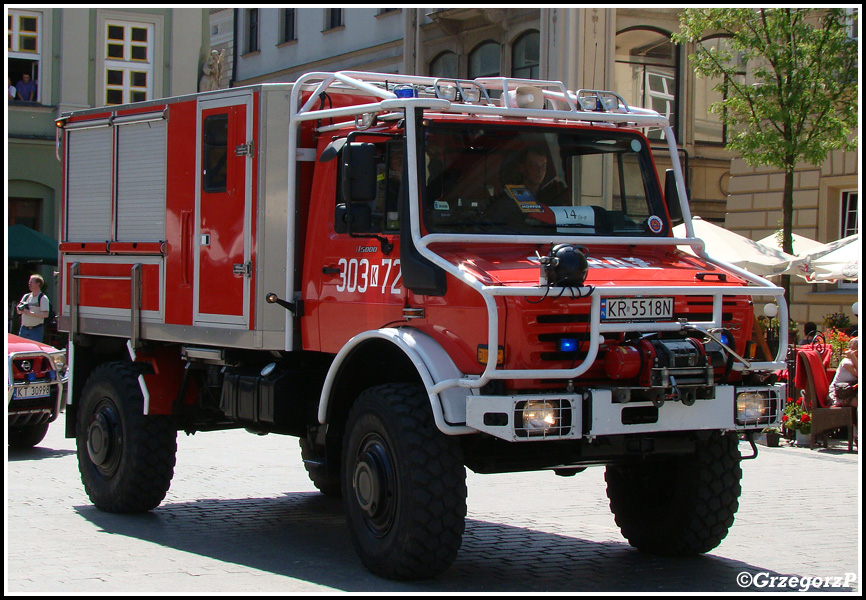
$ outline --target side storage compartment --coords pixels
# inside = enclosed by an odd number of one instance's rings
[[[310,408],[315,406],[324,376],[315,369],[281,368],[272,363],[259,370],[239,368],[226,369],[220,401],[220,408],[228,418],[239,422],[257,425],[266,430],[300,436],[305,435],[305,425],[310,414]]]

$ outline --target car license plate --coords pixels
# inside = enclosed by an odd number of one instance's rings
[[[648,298],[601,298],[601,319],[606,321],[615,320],[643,320],[672,319],[674,299],[670,297],[650,297]]]
[[[27,386],[14,388],[13,398],[36,398],[50,395],[50,384],[36,384]]]

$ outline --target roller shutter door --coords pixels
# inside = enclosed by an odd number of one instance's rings
[[[113,155],[112,146],[113,129],[107,126],[68,132],[68,168],[69,175],[67,183],[67,241],[79,242],[107,241],[111,239],[112,200],[111,194],[112,160]]]
[[[165,239],[166,155],[166,120],[120,125],[117,128],[118,142],[117,185],[117,240],[133,242],[150,241],[161,241]]]

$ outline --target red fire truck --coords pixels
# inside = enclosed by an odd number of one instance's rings
[[[343,498],[354,547],[371,572],[394,579],[430,577],[447,568],[460,548],[466,512],[465,467],[483,474],[545,469],[564,476],[604,465],[612,512],[629,543],[646,552],[674,555],[708,552],[722,541],[734,519],[740,491],[739,437],[778,424],[786,390],[772,375],[785,366],[783,356],[754,356],[755,305],[776,311],[786,340],[787,309],[781,288],[740,269],[708,258],[693,229],[672,129],[664,117],[629,105],[614,92],[566,89],[561,82],[499,78],[460,80],[358,72],[310,73],[291,84],[265,84],[64,114],[58,121],[64,181],[61,237],[62,329],[69,332],[70,390],[66,434],[76,439],[82,481],[94,505],[107,512],[145,512],[161,504],[174,472],[177,434],[234,428],[299,437],[303,463],[317,489]],[[683,219],[688,236],[674,238],[671,226]],[[665,145],[656,164],[650,139]]]

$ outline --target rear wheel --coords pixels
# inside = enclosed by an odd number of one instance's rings
[[[301,450],[301,454],[304,466],[312,483],[323,494],[330,497],[337,498],[341,497],[341,488],[340,477],[329,472],[326,465],[318,458],[311,443],[306,438],[300,438],[299,443]]]
[[[733,523],[741,490],[740,481],[742,475],[736,434],[712,435],[707,441],[699,444],[696,452],[692,455],[636,464],[608,466],[606,470],[607,493],[615,520],[623,535],[632,546],[649,553],[665,555],[690,555],[708,552],[720,544]]]
[[[455,558],[461,544],[466,512],[466,494],[465,473],[459,441],[443,434],[436,428],[427,395],[419,386],[407,384],[389,384],[368,389],[360,395],[350,413],[344,439],[342,469],[343,497],[353,543],[365,566],[373,573],[389,579],[418,579],[431,577],[447,569]]]
[[[80,474],[87,494],[96,507],[107,512],[131,513],[148,511],[159,505],[169,489],[176,457],[176,429],[170,417],[143,415],[143,398],[137,379],[138,373],[131,363],[117,362],[103,364],[92,372],[83,391],[78,415],[76,441]]]

